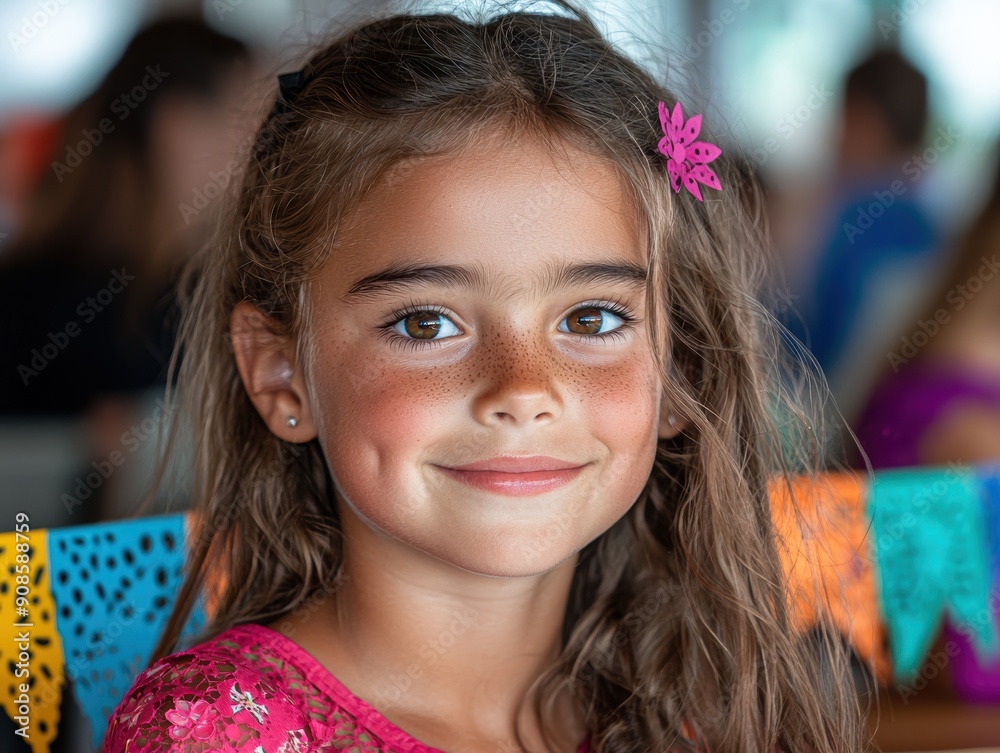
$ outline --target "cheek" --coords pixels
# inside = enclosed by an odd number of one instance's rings
[[[602,473],[600,488],[608,492],[614,488],[617,506],[629,506],[644,488],[651,471],[657,446],[659,407],[658,377],[652,364],[647,366],[640,356],[613,369],[608,369],[601,379],[595,381],[595,391],[585,406],[587,421],[596,437],[605,445],[609,453],[608,462]]]
[[[376,474],[417,454],[442,430],[456,403],[468,389],[453,369],[406,369],[390,359],[381,359],[368,352],[355,352],[331,349],[317,365],[315,384],[323,438],[334,472],[361,472]]]
[[[597,369],[590,375],[591,389],[589,395],[582,394],[584,409],[595,427],[601,427],[616,444],[633,445],[647,443],[651,432],[655,433],[658,416],[658,398],[657,377],[651,364],[647,365],[642,355],[635,355],[611,368]]]
[[[322,416],[320,440],[332,475],[342,493],[362,515],[384,530],[391,530],[422,504],[414,495],[400,495],[400,488],[415,488],[408,474],[413,466],[405,461],[425,442],[440,399],[429,385],[416,384],[397,370],[381,368],[377,362],[347,360],[339,363],[364,363],[365,367],[356,369],[334,368],[325,371],[316,386],[316,396]]]

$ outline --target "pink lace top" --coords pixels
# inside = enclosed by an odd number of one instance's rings
[[[229,629],[213,639],[161,659],[142,673],[112,715],[105,737],[104,753],[200,753],[204,751],[223,751],[227,753],[313,753],[317,751],[347,750],[351,753],[443,753],[414,739],[341,684],[326,668],[287,637],[262,625],[248,624]],[[590,753],[584,742],[579,753]]]

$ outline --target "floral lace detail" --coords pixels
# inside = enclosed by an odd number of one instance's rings
[[[288,638],[265,627],[251,624],[235,627],[206,642],[161,659],[140,675],[112,716],[105,736],[104,753],[202,753],[207,750],[228,753],[314,753],[341,750],[351,753],[444,753],[419,742],[391,723],[373,707],[350,693],[332,674]]]
[[[327,750],[350,750],[359,753],[380,753],[391,750],[356,725],[354,719],[312,684],[294,664],[256,639],[260,626],[244,626],[232,629],[203,644],[162,659],[141,674],[110,720],[104,748],[107,753],[161,751],[192,753],[211,751],[258,753],[309,753]]]
[[[189,753],[208,751],[261,751],[265,753],[309,750],[310,739],[306,737],[306,722],[287,694],[264,674],[254,678],[230,661],[218,661],[219,657],[200,656],[182,653],[161,661],[142,674],[117,710],[110,723],[105,746],[105,751],[182,751]],[[270,724],[272,707],[278,712],[274,718],[275,724]],[[238,704],[230,702],[233,697],[239,698]]]
[[[261,625],[248,624],[231,628],[212,639],[159,660],[140,675],[113,714],[105,734],[104,753],[200,753],[217,750],[226,753],[312,753],[341,750],[351,753],[443,753],[411,737],[346,688],[315,659],[285,636]]]

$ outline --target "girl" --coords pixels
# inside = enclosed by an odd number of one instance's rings
[[[153,662],[119,706],[107,730],[107,751],[548,751],[858,751],[866,746],[845,656],[827,631],[818,651],[794,637],[769,510],[767,483],[775,475],[807,470],[823,448],[775,365],[780,333],[762,305],[762,246],[751,217],[758,205],[727,165],[703,203],[673,180],[681,154],[666,162],[658,147],[676,98],[606,43],[588,17],[561,3],[564,14],[507,13],[477,24],[449,15],[399,15],[363,26],[325,46],[286,87],[261,129],[226,225],[204,258],[183,331],[179,390],[198,428],[197,530],[190,548],[190,572]],[[199,591],[205,593],[213,618],[206,642],[169,656]],[[775,416],[794,417],[803,431],[779,430]]]

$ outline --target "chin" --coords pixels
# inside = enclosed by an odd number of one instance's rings
[[[457,552],[452,550],[432,552],[435,557],[451,565],[475,574],[501,578],[518,578],[542,575],[557,568],[571,558],[575,557],[580,548],[567,541],[564,533],[562,537],[555,538],[538,535],[538,528],[529,535],[492,535],[474,548]]]

